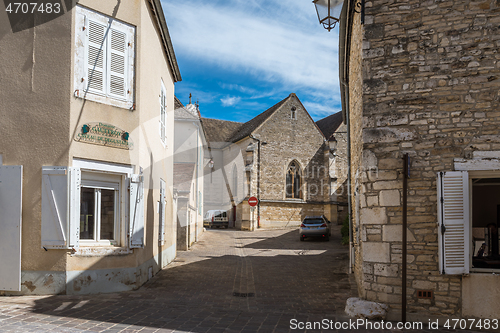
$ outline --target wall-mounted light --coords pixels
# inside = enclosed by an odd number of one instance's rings
[[[340,12],[337,7],[341,8],[342,0],[313,0],[314,5],[315,5],[319,21],[319,23],[323,25],[323,27],[329,31],[334,28],[339,20]]]
[[[335,137],[333,136],[329,139],[328,143],[330,150],[332,153],[336,151],[337,147],[337,141]]]

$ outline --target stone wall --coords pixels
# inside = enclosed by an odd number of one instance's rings
[[[388,303],[396,314],[401,300],[401,239],[402,155],[407,152],[411,158],[411,177],[408,184],[408,311],[422,316],[441,315],[461,315],[461,292],[462,276],[439,275],[438,261],[436,172],[453,170],[455,158],[469,158],[475,150],[500,150],[497,134],[500,123],[499,100],[500,55],[498,51],[500,44],[500,3],[496,1],[474,1],[452,0],[408,1],[380,0],[366,2],[363,47],[363,153],[353,141],[353,176],[358,172],[360,217],[354,212],[355,220],[361,222],[361,256],[357,256],[356,269],[361,294],[368,299]],[[416,298],[416,291],[420,289],[429,289],[435,293],[432,299]],[[358,160],[361,156],[365,166],[377,166],[372,171],[363,170]],[[352,116],[358,122],[362,119],[353,111]]]

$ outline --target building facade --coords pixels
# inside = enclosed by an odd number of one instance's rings
[[[230,217],[237,229],[254,230],[259,227],[270,228],[297,227],[306,215],[324,215],[337,224],[337,213],[339,204],[335,195],[331,193],[333,178],[330,171],[331,153],[325,137],[295,94],[294,93],[246,123],[238,123],[202,118],[211,149],[214,166],[205,176],[205,191],[209,193],[221,192],[219,205],[206,205],[205,209],[223,209],[231,212]],[[256,197],[260,203],[253,208],[248,205],[248,197]],[[205,197],[213,200],[213,196],[205,193]]]
[[[177,195],[177,250],[186,250],[196,241],[203,231],[203,184],[204,167],[209,161],[208,149],[202,124],[200,118],[198,107],[190,103],[184,107],[181,102],[176,99],[177,103],[174,113],[175,117],[174,162],[174,190]]]
[[[1,250],[2,271],[0,278],[0,293],[29,294],[79,294],[128,290],[139,287],[176,256],[176,227],[173,208],[174,88],[174,83],[181,79],[160,2],[155,0],[115,3],[91,0],[82,0],[71,11],[51,21],[17,33],[4,35],[0,42],[2,79],[0,83],[0,160]]]
[[[498,238],[499,214],[498,180],[500,175],[499,98],[498,89],[500,69],[499,42],[499,3],[487,1],[381,1],[365,1],[364,17],[357,13],[353,2],[345,1],[341,29],[341,77],[347,84],[342,96],[346,120],[350,131],[351,191],[353,235],[352,239],[354,268],[360,293],[365,299],[390,304],[389,318],[400,319],[402,288],[406,287],[409,319],[419,319],[437,316],[494,319],[500,311],[499,292]],[[408,187],[407,285],[402,287],[402,250],[403,157],[406,153],[410,156]]]

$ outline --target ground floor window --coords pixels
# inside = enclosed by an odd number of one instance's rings
[[[80,242],[84,245],[120,245],[120,223],[121,219],[120,200],[122,194],[121,187],[122,180],[120,176],[88,172],[82,172],[82,178],[80,198]]]
[[[498,229],[500,222],[500,178],[471,178],[470,183],[472,184],[471,199],[472,217],[471,222],[472,230],[471,234],[472,242],[472,268],[500,268],[499,236]]]
[[[477,272],[490,272],[500,270],[500,257],[498,228],[500,224],[500,171],[477,171],[450,171],[438,173],[438,219],[439,269],[442,274],[468,274],[471,270]]]

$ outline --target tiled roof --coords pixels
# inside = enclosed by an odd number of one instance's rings
[[[195,167],[195,163],[174,163],[174,170],[173,185],[175,190],[182,191],[191,191],[191,185],[193,178]]]
[[[322,132],[327,139],[331,139],[330,138],[339,127],[342,124],[343,120],[342,112],[341,111],[336,113],[317,121],[316,124]]]
[[[262,113],[258,115],[249,121],[241,125],[241,127],[228,139],[232,142],[236,142],[248,136],[256,129],[266,120],[282,105],[290,98],[295,94],[290,94],[289,96],[276,104]]]
[[[184,107],[183,103],[175,96],[174,97],[174,109],[178,109],[179,108]]]
[[[229,142],[230,139],[234,132],[238,130],[243,123],[214,119],[206,118],[202,118],[203,127],[207,138],[211,145],[216,143]]]

